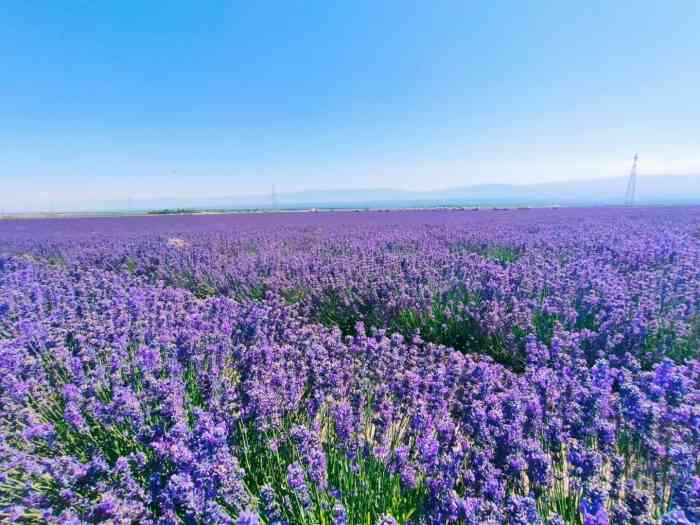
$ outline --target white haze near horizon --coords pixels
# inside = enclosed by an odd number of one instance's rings
[[[30,176],[15,177],[4,174],[0,196],[0,210],[6,213],[89,210],[92,204],[99,203],[108,207],[127,209],[129,201],[167,199],[204,199],[225,197],[240,198],[269,196],[273,190],[279,194],[302,192],[340,192],[350,190],[390,189],[400,191],[436,191],[459,187],[499,184],[518,185],[583,181],[627,177],[631,166],[631,154],[626,158],[605,159],[548,156],[544,158],[502,158],[497,160],[467,161],[447,156],[439,163],[418,158],[407,160],[387,159],[380,163],[359,162],[349,166],[283,167],[262,169],[260,178],[265,181],[280,180],[274,187],[266,182],[258,184],[248,182],[250,176],[240,177],[240,170],[221,166],[195,165],[171,169],[167,167],[139,166],[124,167],[124,173],[119,177],[119,164],[95,165],[95,174],[88,175],[84,168],[72,176],[66,169],[55,171],[58,184],[54,187],[46,183],[46,176],[39,177],[41,184],[35,184]],[[679,175],[700,175],[700,146],[692,151],[679,151],[668,148],[652,157],[641,152],[638,170],[639,176],[667,174],[680,176],[665,179],[669,193],[683,193],[688,179]],[[325,186],[312,185],[324,171],[328,174],[328,182]],[[237,183],[240,178],[246,178],[246,184]]]

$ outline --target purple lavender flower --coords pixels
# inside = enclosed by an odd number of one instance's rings
[[[691,525],[692,522],[686,517],[685,513],[681,510],[674,510],[667,513],[662,517],[661,522],[662,525]]]
[[[581,501],[581,512],[584,525],[609,525],[610,521],[605,507],[606,499],[606,495],[602,489],[594,486],[588,489]]]
[[[236,521],[236,525],[260,525],[260,520],[258,514],[250,511],[244,511],[239,514],[239,516]]]
[[[296,495],[299,499],[304,507],[309,506],[311,502],[308,488],[306,484],[304,470],[298,462],[296,462],[289,465],[287,469],[287,482],[290,488]]]
[[[535,499],[528,497],[522,497],[514,496],[509,499],[507,509],[508,523],[515,525],[532,525],[541,524],[542,521],[538,514]]]
[[[333,525],[348,525],[348,519],[346,511],[344,506],[340,504],[336,504],[333,509],[334,518],[333,519]]]
[[[44,522],[231,523],[240,518],[278,525],[299,521],[299,513],[319,511],[326,522],[350,519],[332,506],[362,497],[376,520],[387,511],[384,491],[366,477],[369,470],[391,480],[392,505],[411,501],[414,523],[538,523],[536,508],[549,508],[553,494],[582,502],[575,521],[588,523],[647,522],[665,512],[663,523],[700,522],[698,468],[700,446],[700,364],[692,359],[698,340],[700,243],[696,242],[699,208],[482,212],[421,212],[342,214],[290,214],[283,222],[275,215],[47,221],[0,221],[0,486],[0,521],[11,521],[20,511]],[[351,486],[334,487],[340,465]]]

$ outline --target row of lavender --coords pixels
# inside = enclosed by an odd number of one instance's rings
[[[1,225],[2,251],[34,254],[0,257],[0,497],[0,521],[78,523],[429,523],[692,523],[700,520],[700,364],[691,360],[698,291],[695,210],[592,211],[533,211],[521,212],[325,215],[55,222],[56,235],[41,222]],[[363,326],[347,326],[360,318],[387,327],[421,328],[425,338],[467,333],[477,341],[469,350],[492,343],[520,356],[523,372],[517,374],[492,361],[383,331],[367,334]],[[317,318],[334,325],[341,314],[351,336],[310,322]],[[670,352],[681,365],[663,359]]]
[[[644,373],[633,357],[600,359],[590,368],[577,336],[558,328],[549,349],[530,338],[526,373],[518,375],[489,360],[379,331],[369,336],[359,325],[354,337],[343,338],[339,331],[307,323],[288,304],[269,302],[235,302],[225,298],[198,299],[187,291],[143,284],[139,279],[107,271],[66,269],[22,258],[5,258],[0,279],[3,300],[0,331],[0,519],[15,523],[337,523],[591,523],[696,523],[700,518],[700,364],[677,365],[667,360]]]
[[[602,355],[632,353],[646,368],[668,356],[678,363],[696,355],[700,336],[700,209],[649,209],[549,210],[279,215],[175,218],[134,220],[132,232],[113,233],[120,223],[108,220],[86,224],[56,223],[57,235],[37,234],[46,224],[22,232],[9,228],[5,251],[26,251],[83,268],[99,268],[140,276],[151,283],[159,282],[193,291],[198,297],[217,296],[261,299],[271,293],[297,305],[307,318],[352,334],[357,321],[411,337],[418,330],[423,339],[469,352],[486,353],[517,370],[524,369],[526,336],[533,334],[549,345],[556,324],[579,335],[590,364]]]

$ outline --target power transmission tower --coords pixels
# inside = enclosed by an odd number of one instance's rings
[[[638,155],[635,153],[626,191],[625,198],[625,204],[629,206],[634,206],[635,202],[636,195],[637,167]]]

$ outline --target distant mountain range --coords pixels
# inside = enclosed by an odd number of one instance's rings
[[[353,208],[379,208],[457,206],[505,206],[528,205],[535,206],[558,205],[614,205],[623,203],[627,184],[627,177],[528,184],[483,184],[428,191],[409,191],[389,188],[379,189],[360,189],[327,191],[317,190],[277,194],[273,200],[272,195],[229,196],[206,198],[170,198],[132,199],[131,211],[175,209],[205,210],[250,209]],[[636,200],[640,204],[700,204],[700,175],[645,175],[638,178]],[[74,211],[126,211],[126,201],[103,201],[75,204],[65,208]]]

